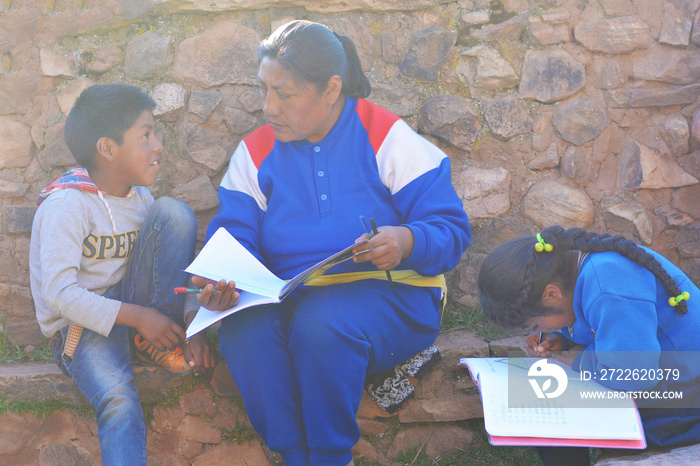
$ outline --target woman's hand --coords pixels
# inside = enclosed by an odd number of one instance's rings
[[[190,367],[194,367],[194,374],[198,375],[205,371],[214,367],[216,363],[215,354],[215,350],[211,345],[204,332],[200,332],[191,337],[183,346],[183,354]],[[191,322],[198,311],[190,311],[185,318],[187,328]]]
[[[192,284],[203,290],[197,295],[197,299],[200,304],[210,310],[217,311],[223,311],[235,306],[238,302],[239,294],[235,289],[235,282],[232,281],[227,283],[224,279],[217,282],[198,276],[192,276]]]
[[[409,228],[402,226],[384,226],[378,228],[378,232],[370,239],[368,234],[363,234],[356,242],[369,239],[369,242],[352,250],[356,254],[366,250],[368,251],[353,258],[354,262],[361,262],[370,261],[380,270],[390,270],[398,266],[400,262],[407,259],[410,255],[413,249],[413,234]]]

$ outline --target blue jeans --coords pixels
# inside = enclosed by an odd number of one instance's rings
[[[85,328],[71,361],[62,360],[61,355],[68,327],[61,329],[62,341],[55,348],[54,357],[61,370],[72,378],[94,408],[100,441],[102,465],[146,465],[146,424],[135,385],[131,359],[130,328],[115,324],[107,338]],[[131,254],[127,271],[121,282],[106,292],[105,296],[125,302],[156,308],[182,326],[183,296],[172,293],[173,287],[186,285],[187,277],[183,270],[193,259],[196,243],[197,221],[191,208],[183,202],[170,198],[160,198],[152,206],[137,237],[134,249]]]

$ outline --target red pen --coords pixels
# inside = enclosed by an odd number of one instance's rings
[[[175,287],[174,290],[175,293],[200,293],[204,290],[203,289],[195,288],[179,287]],[[212,294],[218,294],[219,292],[218,290],[214,290]]]

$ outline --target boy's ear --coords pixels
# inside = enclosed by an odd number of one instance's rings
[[[555,304],[563,298],[563,293],[561,287],[557,284],[551,283],[546,285],[545,289],[542,296],[542,300],[543,304],[547,306],[551,306]]]
[[[116,146],[115,141],[109,138],[105,137],[101,137],[97,142],[96,147],[97,155],[101,156],[110,161],[114,160],[113,159],[113,151]]]

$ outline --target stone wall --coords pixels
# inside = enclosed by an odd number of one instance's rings
[[[452,297],[467,305],[475,302],[475,277],[485,254],[502,241],[518,234],[534,232],[552,223],[623,233],[663,253],[698,280],[700,274],[700,145],[689,133],[700,102],[700,0],[333,0],[323,1],[301,0],[4,0],[0,10],[0,313],[5,315],[4,327],[12,343],[27,344],[40,341],[29,288],[28,250],[35,195],[74,163],[62,137],[64,119],[78,93],[94,83],[125,82],[140,85],[157,101],[157,120],[165,146],[161,172],[152,190],[155,196],[169,195],[188,201],[198,214],[202,231],[218,207],[217,188],[229,157],[240,139],[265,122],[254,80],[257,68],[254,57],[257,44],[281,23],[297,18],[320,21],[353,39],[374,89],[370,99],[393,111],[444,150],[452,160],[454,184],[474,227],[474,243],[450,278]]]

